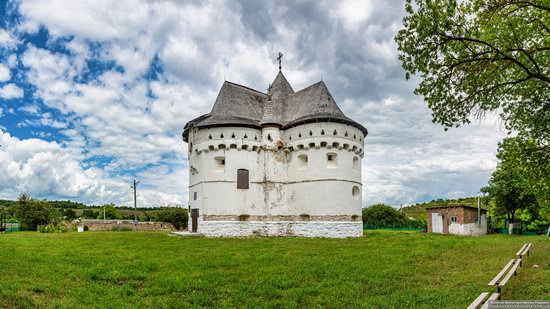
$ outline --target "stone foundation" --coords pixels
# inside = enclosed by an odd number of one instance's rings
[[[269,222],[247,221],[200,221],[198,231],[208,237],[236,237],[259,236],[285,236],[308,237],[342,238],[353,237],[361,237],[363,234],[363,227],[362,222],[307,221],[277,221]]]

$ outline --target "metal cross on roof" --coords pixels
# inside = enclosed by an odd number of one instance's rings
[[[279,63],[279,70],[280,72],[282,67],[281,64],[283,55],[280,51],[277,58],[277,60]]]

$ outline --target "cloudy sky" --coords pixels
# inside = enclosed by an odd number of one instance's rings
[[[129,186],[134,178],[141,180],[138,200],[141,205],[187,204],[188,164],[180,132],[187,121],[209,111],[224,79],[264,91],[277,73],[276,54],[284,52],[283,71],[296,90],[323,79],[344,112],[368,128],[370,133],[366,140],[364,166],[364,205],[382,201],[394,205],[477,194],[496,166],[495,149],[505,132],[496,116],[445,132],[442,127],[431,123],[431,114],[422,99],[414,95],[415,80],[406,81],[399,62],[393,37],[400,28],[404,12],[400,1],[163,1],[62,1],[31,0],[3,3],[0,12],[0,198],[13,198],[25,191],[38,198],[77,200],[86,203],[130,203]]]

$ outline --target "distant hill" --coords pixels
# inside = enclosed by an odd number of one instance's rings
[[[477,207],[477,197],[464,197],[466,198],[450,199],[439,199],[424,203],[418,203],[414,205],[408,206],[404,206],[402,210],[405,215],[412,218],[417,219],[426,219],[426,208],[429,207],[442,206],[446,206],[465,205],[470,206]],[[482,198],[481,208],[486,209],[487,207]]]

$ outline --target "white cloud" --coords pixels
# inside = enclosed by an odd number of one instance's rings
[[[26,113],[32,114],[36,114],[40,112],[40,109],[38,105],[36,104],[29,104],[19,108],[18,110],[22,111]]]
[[[10,55],[9,55],[6,62],[8,67],[10,68],[14,68],[17,64],[17,56],[16,54],[12,54]]]
[[[96,1],[53,1],[25,0],[18,7],[20,15],[19,33],[35,32],[42,26],[49,32],[48,44],[43,49],[28,44],[20,55],[9,55],[6,64],[15,71],[19,60],[26,70],[12,73],[23,75],[36,91],[31,95],[41,102],[38,107],[28,104],[18,110],[32,114],[51,109],[57,112],[22,121],[20,126],[46,126],[59,129],[63,142],[58,142],[56,156],[84,164],[70,167],[79,175],[75,181],[83,183],[79,192],[70,183],[66,192],[54,184],[50,191],[66,194],[80,193],[87,199],[109,200],[125,192],[132,179],[129,175],[133,170],[145,185],[139,192],[140,204],[183,203],[187,194],[187,165],[181,131],[187,121],[210,110],[225,76],[228,80],[265,91],[277,72],[275,57],[278,51],[284,52],[283,70],[296,91],[323,78],[345,113],[365,125],[371,131],[366,140],[364,166],[364,200],[367,205],[374,202],[407,203],[446,195],[473,194],[486,181],[495,164],[496,142],[504,135],[491,121],[446,132],[431,123],[430,110],[412,92],[416,81],[406,81],[397,57],[393,37],[402,24],[403,3],[347,0],[338,2],[322,1],[306,6],[302,3],[277,4],[269,2],[197,2],[105,1],[98,5]],[[92,75],[88,60],[117,65],[92,78],[82,77]],[[149,81],[146,75],[154,61],[161,69],[156,80]],[[0,32],[0,43],[4,40],[15,46],[19,42],[9,32]],[[56,170],[61,168],[48,161],[54,156],[43,154],[43,165]],[[48,47],[52,43],[64,45],[67,53]],[[97,166],[92,159],[97,157],[112,161]],[[48,137],[45,132],[36,132],[38,137]],[[43,170],[41,177],[54,177]],[[14,113],[13,108],[5,109],[4,113]],[[122,202],[131,203],[128,196]]]
[[[3,64],[0,64],[0,82],[3,82],[8,81],[11,79],[11,75],[9,67]]]
[[[16,47],[19,42],[12,34],[4,29],[0,29],[0,47],[5,48],[11,49]]]
[[[360,25],[367,20],[372,12],[372,1],[356,0],[342,0],[344,1],[339,1],[335,10],[337,14],[348,30],[357,30]]]
[[[19,88],[15,84],[11,83],[0,88],[0,97],[4,99],[13,99],[22,98],[24,95],[23,89]]]

